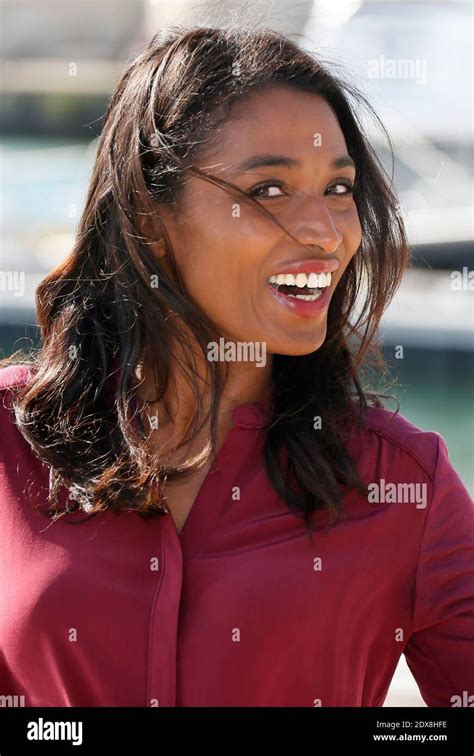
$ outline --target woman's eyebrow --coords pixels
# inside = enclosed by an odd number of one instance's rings
[[[235,168],[235,173],[239,173],[261,167],[269,167],[278,166],[288,168],[296,168],[301,167],[301,161],[282,155],[263,154],[253,156],[238,164]],[[347,154],[334,159],[329,167],[334,168],[343,168],[348,166],[355,168],[355,163]]]

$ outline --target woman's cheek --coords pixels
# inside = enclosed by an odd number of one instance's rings
[[[204,313],[214,319],[217,315],[221,315],[227,311],[234,309],[234,300],[236,296],[235,291],[236,287],[231,285],[232,275],[227,272],[216,262],[208,266],[204,262],[198,267],[193,267],[192,273],[188,273],[184,278],[186,287],[190,295]]]
[[[349,209],[345,214],[334,221],[342,237],[341,249],[342,255],[338,254],[342,261],[347,257],[347,264],[359,248],[362,240],[362,232],[358,212],[354,209]]]
[[[357,209],[355,205],[353,205],[350,215],[349,219],[349,223],[351,243],[351,248],[355,254],[361,243],[362,239],[362,229],[359,216]]]

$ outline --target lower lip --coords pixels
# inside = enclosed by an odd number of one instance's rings
[[[267,284],[276,300],[281,304],[294,313],[302,317],[309,318],[316,317],[326,310],[330,300],[329,291],[330,287],[326,287],[320,297],[314,301],[302,300],[295,297],[291,297],[282,293],[277,291],[271,284]]]

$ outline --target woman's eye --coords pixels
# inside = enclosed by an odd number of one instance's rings
[[[274,197],[283,196],[283,193],[279,194],[271,193],[265,195],[264,193],[275,189],[279,191],[277,192],[282,192],[281,185],[277,183],[267,183],[255,187],[249,192],[250,196],[260,198],[270,198]]]
[[[329,189],[334,191],[330,192],[337,195],[349,195],[353,194],[354,190],[354,184],[351,182],[341,182],[339,181],[331,186]]]
[[[268,182],[255,187],[249,192],[250,196],[258,198],[269,198],[285,196],[281,184],[273,182]],[[329,187],[328,193],[343,196],[353,195],[354,190],[354,184],[349,180],[347,181],[338,181]]]

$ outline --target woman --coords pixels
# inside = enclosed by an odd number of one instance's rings
[[[1,695],[22,697],[26,706],[381,706],[402,651],[429,706],[449,706],[473,684],[473,503],[449,460],[444,440],[384,408],[378,396],[364,390],[358,374],[383,312],[399,284],[408,257],[405,234],[392,189],[361,128],[360,108],[368,106],[358,92],[278,33],[175,27],[157,35],[124,72],[108,107],[85,208],[71,256],[40,285],[36,299],[44,346],[33,359],[17,354],[2,370],[1,564],[2,596],[0,605]]]

